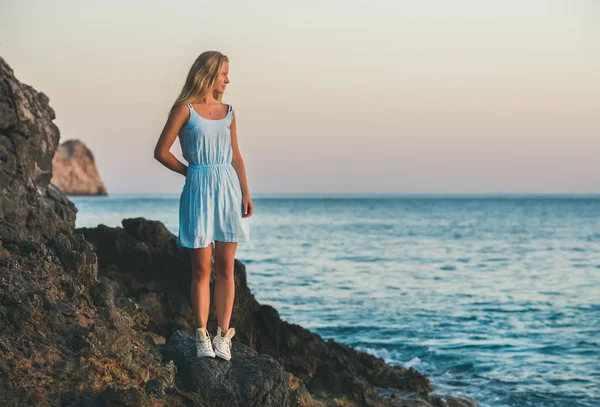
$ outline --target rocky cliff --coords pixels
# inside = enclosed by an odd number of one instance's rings
[[[49,100],[46,95],[17,80],[8,64],[0,56],[0,217],[16,225],[35,238],[50,238],[57,232],[71,233],[75,225],[76,207],[50,181],[52,174],[52,160],[60,138],[59,130],[53,122],[56,114],[48,104]]]
[[[53,171],[51,182],[63,192],[68,195],[107,195],[107,190],[98,172],[93,154],[81,140],[67,140],[58,147],[53,159]]]
[[[0,233],[0,406],[312,406],[478,406],[473,399],[433,395],[431,385],[425,377],[413,369],[387,365],[383,360],[356,350],[332,340],[327,341],[300,326],[284,322],[273,307],[258,303],[247,286],[245,265],[235,260],[236,295],[231,324],[236,328],[231,361],[195,357],[191,307],[188,301],[191,273],[188,253],[175,243],[175,238],[162,223],[139,218],[122,220],[122,227],[73,228],[76,209],[60,191],[51,187],[51,159],[57,144],[58,130],[51,122],[54,116],[46,97],[16,80],[7,64],[0,58],[0,127],[2,178]],[[216,321],[211,307],[208,330],[215,331]],[[214,273],[211,280],[211,294],[214,288]]]

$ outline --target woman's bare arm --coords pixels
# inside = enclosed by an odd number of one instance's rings
[[[236,123],[235,112],[232,112],[233,118],[230,127],[230,131],[232,151],[232,165],[236,171],[239,179],[242,192],[244,196],[250,196],[250,193],[247,181],[245,167],[243,159],[241,154],[239,148],[236,129]]]
[[[185,176],[187,173],[187,166],[178,160],[170,151],[170,149],[181,129],[183,125],[187,120],[189,116],[189,112],[185,104],[179,104],[172,109],[156,145],[154,151],[154,158],[168,168]]]

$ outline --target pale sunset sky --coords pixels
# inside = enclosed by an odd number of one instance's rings
[[[299,193],[483,193],[600,193],[600,2],[594,0],[314,1],[63,1],[0,0],[0,54],[14,70],[16,78],[49,96],[63,140],[79,138],[94,152],[99,172],[110,192],[180,193],[185,178],[167,169],[153,158],[153,150],[166,119],[169,108],[179,93],[192,63],[204,50],[218,50],[230,57],[230,83],[222,101],[233,105],[238,122],[238,136],[252,195]],[[171,150],[184,163],[177,138]]]

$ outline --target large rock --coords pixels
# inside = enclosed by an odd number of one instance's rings
[[[383,359],[361,352],[331,339],[325,341],[318,335],[296,324],[291,324],[281,319],[276,309],[268,305],[258,303],[248,287],[245,265],[236,259],[234,264],[235,296],[230,326],[237,328],[234,340],[254,349],[260,354],[268,354],[296,377],[300,378],[318,405],[375,406],[401,405],[406,407],[419,406],[439,406],[472,407],[477,405],[475,400],[465,397],[442,397],[431,394],[432,387],[427,378],[414,369],[388,365]],[[92,228],[79,228],[75,231],[82,234],[94,247],[99,259],[99,275],[105,275],[115,282],[118,295],[133,298],[150,318],[149,327],[164,337],[171,338],[182,330],[189,332],[194,330],[193,314],[189,304],[189,289],[191,281],[191,265],[189,252],[176,244],[175,238],[161,222],[137,218],[122,220],[123,227],[112,228],[102,225]],[[210,332],[216,332],[217,322],[213,301],[211,301],[207,326]],[[211,273],[210,294],[214,299],[215,273]]]
[[[0,219],[0,406],[49,406],[64,405],[70,407],[105,406],[233,406],[314,406],[311,397],[300,380],[289,373],[272,357],[258,352],[238,342],[234,342],[232,361],[195,357],[194,339],[190,331],[178,331],[166,342],[165,338],[148,329],[150,318],[137,303],[130,298],[120,295],[119,284],[104,276],[98,276],[98,261],[92,245],[80,234],[66,235],[59,233],[44,243],[27,235],[15,225]]]
[[[97,170],[93,154],[80,140],[67,140],[58,147],[53,159],[53,175],[51,181],[56,186],[64,193],[68,195],[107,195],[107,191],[103,182]]]
[[[55,112],[49,105],[48,97],[16,79],[10,66],[0,56],[0,217],[14,224],[34,237],[50,238],[57,232],[72,233],[74,227],[77,209],[60,190],[50,183],[52,175],[52,160],[60,138],[59,129],[52,121],[55,117]]]
[[[194,336],[186,330],[180,330],[173,334],[163,352],[165,359],[174,361],[182,378],[182,389],[196,393],[199,404],[217,407],[244,406],[277,407],[310,406],[314,405],[311,397],[300,380],[289,373],[274,359],[266,354],[260,354],[255,350],[237,341],[232,341],[232,359],[228,361],[210,357],[196,358]]]
[[[80,235],[66,235],[59,233],[45,243],[27,235],[15,225],[0,219],[0,406],[44,406],[67,405],[71,406],[112,405],[137,406],[165,405],[185,405],[175,386],[175,365],[163,362],[161,353],[148,334],[136,326],[136,313],[127,310],[127,300],[115,298],[110,280],[98,281],[96,256],[91,245]],[[162,404],[151,404],[157,398]]]

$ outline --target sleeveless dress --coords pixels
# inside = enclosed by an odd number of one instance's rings
[[[188,168],[184,186],[180,196],[179,209],[179,229],[177,244],[183,247],[192,248],[206,247],[215,240],[226,242],[243,242],[249,240],[249,218],[243,218],[242,193],[239,178],[232,164],[232,151],[230,135],[233,108],[229,104],[226,118],[214,120],[202,118],[188,102],[190,117],[180,130],[179,137],[183,156],[188,163]]]

